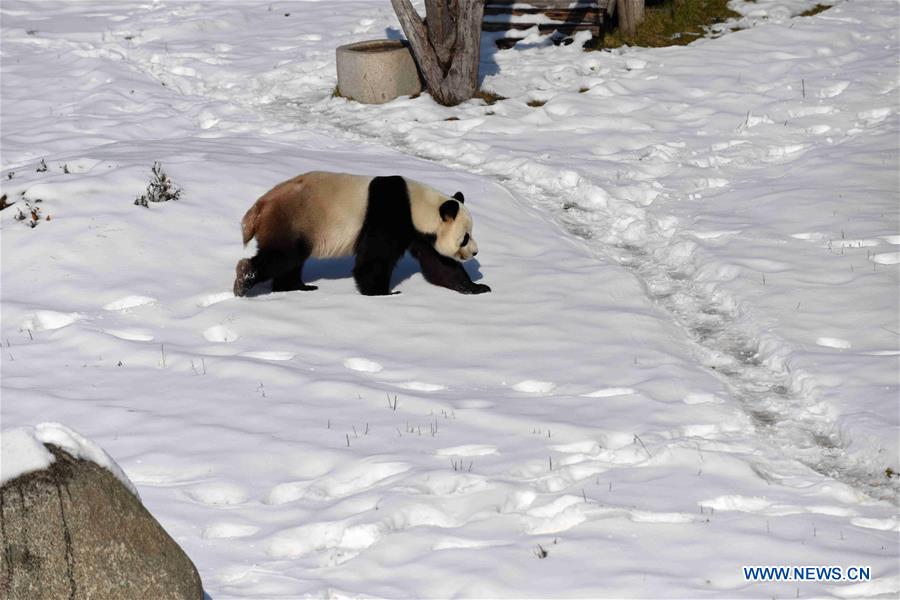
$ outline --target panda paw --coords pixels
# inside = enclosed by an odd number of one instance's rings
[[[479,294],[491,292],[491,288],[484,284],[473,284],[472,288],[467,293],[474,294]]]

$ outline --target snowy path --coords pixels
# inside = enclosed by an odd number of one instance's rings
[[[525,58],[515,57],[496,56],[500,72],[486,81],[490,89],[513,98],[546,102],[539,110],[521,105],[456,110],[457,120],[447,123],[446,110],[433,106],[414,130],[405,121],[410,108],[428,101],[398,102],[379,110],[336,102],[317,103],[312,110],[341,128],[362,131],[393,146],[439,162],[495,176],[533,204],[551,209],[568,231],[592,241],[598,253],[635,269],[648,291],[693,335],[706,365],[718,371],[762,431],[809,466],[886,498],[896,498],[897,485],[881,475],[898,454],[896,395],[897,270],[878,273],[878,264],[894,264],[897,236],[897,78],[893,71],[897,48],[897,15],[880,19],[888,4],[867,6],[839,6],[816,21],[802,19],[684,48],[586,57],[574,46]],[[845,415],[838,424],[827,401],[836,402],[845,413],[853,409],[857,395],[873,395],[873,369],[885,389],[873,415]],[[839,318],[852,294],[834,293],[837,281],[849,288],[865,285],[870,296],[855,306],[852,318]],[[734,215],[753,211],[753,220],[770,219],[763,239],[741,239],[748,223]],[[893,429],[872,441],[870,419],[891,415]],[[830,169],[845,169],[849,161],[861,170],[838,183],[827,176]],[[849,256],[838,264],[807,246],[825,247]],[[804,50],[785,52],[779,43],[785,29]],[[852,361],[837,380],[829,371]],[[846,24],[875,24],[873,29],[846,28]],[[853,439],[844,439],[841,427],[852,426]],[[700,79],[696,71],[698,60],[707,66]],[[822,347],[838,350],[822,360]],[[842,350],[861,347],[852,359]],[[724,197],[725,208],[709,210]],[[865,214],[847,201],[867,207]],[[822,45],[823,27],[830,38]],[[737,248],[722,248],[730,239]]]
[[[896,76],[884,74],[897,50],[890,14],[848,2],[814,21],[786,24],[810,39],[801,57],[778,59],[780,26],[772,25],[683,49],[610,55],[541,48],[493,57],[500,69],[490,82],[513,101],[447,110],[420,99],[367,109],[327,98],[333,85],[333,45],[380,34],[394,23],[386,3],[349,3],[342,15],[319,3],[160,4],[127,11],[116,4],[54,7],[64,18],[45,19],[26,3],[3,6],[3,191],[19,202],[38,199],[51,219],[30,230],[3,211],[3,427],[58,419],[96,440],[120,462],[148,505],[197,562],[211,596],[636,596],[868,596],[899,591],[896,505],[867,497],[891,493],[878,470],[896,462],[895,372],[895,314],[897,268],[888,263],[895,244]],[[482,254],[477,268],[495,292],[475,299],[427,286],[409,261],[400,266],[397,297],[373,299],[355,295],[346,262],[310,265],[319,292],[233,299],[227,291],[240,250],[236,223],[248,203],[276,181],[312,168],[407,174],[469,197]],[[872,583],[750,584],[740,574],[745,564],[862,564],[873,566]],[[145,210],[133,206],[156,159],[185,190],[185,200]],[[854,230],[840,236],[842,201],[821,197],[826,188],[875,211],[852,214]],[[825,297],[820,286],[844,272],[840,248],[866,266]],[[854,284],[865,288],[867,305],[849,320],[834,317]],[[867,395],[854,420],[838,392]],[[766,210],[755,189],[771,202],[797,197],[790,212]],[[543,88],[548,102],[537,110],[525,105],[526,95]],[[457,171],[384,149],[382,143],[449,165]],[[839,50],[853,38],[857,53],[824,52],[826,38]],[[798,74],[816,104],[796,98]],[[850,428],[851,440],[835,439],[834,426]],[[51,170],[34,172],[43,157]]]

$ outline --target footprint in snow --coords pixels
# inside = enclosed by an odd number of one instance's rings
[[[251,352],[245,352],[240,354],[240,356],[245,357],[273,361],[288,361],[294,358],[295,354],[289,352],[273,351],[253,351]]]
[[[103,306],[103,309],[109,311],[120,311],[155,303],[157,299],[147,296],[133,295],[129,295],[110,302]]]
[[[200,535],[204,539],[228,539],[241,538],[251,536],[258,532],[259,528],[255,526],[223,522],[224,523],[218,523],[205,527]]]
[[[198,484],[184,490],[185,495],[193,501],[210,506],[223,507],[233,506],[241,504],[247,501],[249,497],[244,488],[235,484],[224,482],[212,482],[208,483]]]
[[[530,393],[550,393],[556,388],[556,384],[551,382],[534,380],[524,380],[512,386],[512,389],[519,392]]]
[[[581,395],[584,397],[601,398],[608,397],[612,397],[624,395],[630,395],[636,393],[634,389],[626,387],[611,387],[597,390],[593,392]]]
[[[674,524],[689,523],[702,520],[700,516],[685,513],[663,512],[656,512],[636,510],[630,510],[628,514],[629,520],[636,523],[663,523]]]
[[[237,333],[223,325],[217,325],[206,329],[203,333],[203,337],[210,342],[229,343],[235,341],[239,337]]]
[[[477,549],[505,545],[505,542],[497,542],[485,540],[478,540],[455,537],[448,537],[440,540],[433,545],[432,551],[460,549]]]
[[[391,462],[382,463],[364,463],[326,475],[310,481],[285,482],[274,486],[265,500],[266,504],[279,505],[301,499],[324,500],[349,496],[370,489],[388,478],[409,471],[410,467],[407,463]]]
[[[594,440],[585,440],[583,441],[575,442],[550,446],[550,449],[554,451],[570,454],[595,454],[600,451],[600,446],[598,442]]]
[[[489,445],[470,444],[440,449],[436,451],[434,455],[443,457],[450,456],[470,457],[475,456],[485,456],[497,453],[497,447]]]
[[[820,346],[839,349],[848,349],[852,346],[851,342],[838,338],[824,337],[820,337],[816,339],[816,344]]]
[[[199,308],[205,308],[234,297],[233,292],[221,292],[202,296],[197,299],[196,303]]]
[[[183,485],[199,481],[208,476],[211,470],[208,466],[199,465],[190,467],[175,468],[162,464],[142,463],[140,464],[130,465],[125,468],[126,473],[130,480],[137,485],[152,486],[170,486]]]
[[[859,517],[851,520],[852,524],[859,527],[884,531],[893,531],[900,532],[900,520],[896,517],[892,517],[884,519]]]
[[[886,253],[880,253],[873,256],[872,259],[874,263],[889,265],[900,264],[900,252],[890,252]]]
[[[840,81],[821,89],[818,93],[819,98],[832,98],[837,96],[844,92],[849,87],[850,83],[849,81]]]
[[[562,532],[570,529],[585,521],[587,517],[586,513],[588,505],[584,503],[583,497],[566,494],[559,497],[547,504],[527,509],[526,514],[530,523],[526,530],[529,535],[544,535]]]
[[[120,329],[118,330],[104,330],[105,333],[117,338],[129,341],[152,341],[155,337],[148,332],[138,329]]]
[[[423,382],[411,381],[402,383],[395,384],[396,386],[401,388],[415,391],[430,392],[439,391],[447,389],[444,385],[427,383]]]
[[[343,365],[348,369],[360,372],[371,373],[377,373],[383,370],[382,364],[363,358],[353,357],[344,360]]]
[[[376,523],[349,525],[341,521],[313,523],[282,531],[272,536],[266,546],[266,553],[272,558],[293,559],[318,551],[338,550],[329,557],[332,565],[344,563],[379,541],[383,535],[384,526]]]
[[[706,404],[721,403],[722,401],[716,395],[707,393],[691,393],[683,398],[683,402],[690,405],[701,404]]]
[[[82,314],[76,313],[62,313],[54,311],[44,310],[39,310],[34,313],[32,319],[25,321],[21,326],[22,330],[42,331],[59,329],[67,326],[83,318]]]

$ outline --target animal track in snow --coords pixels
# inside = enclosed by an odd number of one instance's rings
[[[531,523],[526,532],[533,535],[557,533],[568,530],[578,525],[586,520],[584,498],[571,495],[563,495],[545,505],[529,509],[526,514]]]
[[[110,302],[103,306],[103,309],[109,311],[121,311],[149,304],[155,303],[157,299],[148,296],[130,295],[118,299],[114,301]]]
[[[626,387],[612,387],[610,388],[605,388],[581,395],[584,397],[600,398],[634,394],[636,393],[634,389]]]
[[[232,506],[244,503],[248,500],[248,495],[243,487],[235,484],[224,482],[210,482],[195,485],[184,490],[184,493],[191,499],[199,503],[214,506]]]
[[[173,468],[169,466],[144,462],[124,469],[130,480],[136,485],[161,486],[181,485],[195,482],[209,475],[210,469],[204,466]]]
[[[434,551],[456,549],[462,549],[485,548],[501,545],[504,543],[484,540],[474,540],[455,537],[448,537],[440,540],[433,545],[432,550]]]
[[[473,444],[469,444],[436,450],[435,455],[444,457],[449,456],[458,456],[462,457],[481,456],[495,454],[497,450],[496,446]]]
[[[840,81],[824,88],[817,93],[820,98],[830,98],[838,96],[845,91],[850,84],[850,81]]]
[[[395,510],[386,518],[386,524],[393,530],[402,530],[420,527],[456,528],[462,526],[463,523],[449,515],[445,510],[426,504],[411,504]]]
[[[274,361],[288,361],[294,358],[295,354],[289,352],[277,351],[253,351],[249,352],[244,352],[239,355],[243,357]]]
[[[774,158],[778,158],[794,154],[803,150],[807,147],[803,144],[788,144],[790,145],[770,147],[768,151],[768,156]]]
[[[889,252],[887,253],[881,253],[877,254],[872,257],[873,262],[880,264],[892,265],[900,263],[900,252]]]
[[[130,341],[152,341],[155,337],[148,332],[138,329],[119,329],[117,330],[104,330],[104,332],[117,338]]]
[[[551,382],[534,380],[524,380],[512,386],[512,389],[519,392],[530,393],[550,393],[556,388],[556,384]]]
[[[229,343],[234,341],[239,338],[238,334],[229,328],[223,325],[215,325],[203,331],[203,336],[208,342]]]
[[[883,122],[892,113],[892,108],[883,107],[860,112],[857,115],[858,118],[867,122],[867,124],[872,125]]]
[[[717,239],[721,237],[737,235],[743,232],[740,230],[721,230],[719,231],[694,231],[690,233],[699,239]]]
[[[699,404],[721,403],[723,401],[713,394],[703,393],[692,393],[683,398],[683,402],[690,405]]]
[[[33,318],[24,322],[21,327],[24,330],[30,330],[39,331],[60,329],[69,325],[83,318],[82,314],[76,313],[62,313],[54,311],[44,310],[39,310],[34,313]]]
[[[816,344],[820,346],[833,348],[840,349],[848,349],[852,347],[851,342],[838,338],[824,337],[820,337],[816,339]]]
[[[416,391],[430,392],[439,391],[447,389],[446,386],[422,382],[412,381],[396,384],[394,384],[398,387],[405,389]]]
[[[378,524],[363,524],[346,526],[343,521],[313,523],[282,531],[273,536],[268,543],[266,551],[272,558],[295,559],[316,551],[334,549],[341,550],[340,554],[333,557],[334,564],[339,564],[347,561],[374,544],[382,537],[382,526]]]
[[[199,298],[196,303],[198,307],[205,308],[234,297],[233,292],[222,292],[220,293],[210,294]]]
[[[900,521],[897,517],[893,517],[884,519],[858,517],[851,520],[851,523],[856,526],[865,528],[886,531],[896,531],[900,532]]]
[[[769,516],[783,516],[799,514],[815,514],[844,517],[855,517],[857,513],[853,509],[842,506],[824,506],[818,505],[802,506],[787,504],[777,504],[763,497],[752,497],[737,495],[724,495],[711,499],[698,502],[701,507],[712,508],[718,511],[731,511],[758,514]],[[852,519],[852,523],[858,525],[858,519]],[[878,519],[871,519],[871,521],[883,521]]]
[[[337,473],[331,473],[315,480],[283,483],[273,487],[265,501],[269,504],[278,505],[304,498],[308,499],[321,500],[344,497],[369,489],[385,479],[409,470],[410,466],[406,463],[392,462],[383,463],[362,463]]]
[[[879,245],[879,241],[872,239],[842,239],[840,240],[831,240],[827,243],[833,248],[852,248],[873,247]]]
[[[792,233],[790,237],[801,240],[806,240],[821,241],[829,238],[825,234],[814,232],[802,232],[793,234]]]
[[[382,364],[363,358],[357,357],[352,357],[344,360],[343,365],[348,369],[360,372],[371,373],[377,373],[383,370]]]
[[[466,472],[452,471],[428,472],[424,477],[419,477],[410,487],[421,493],[442,497],[455,494],[465,494],[481,490],[488,489],[489,484],[483,477]]]
[[[258,532],[259,528],[255,526],[230,523],[217,523],[212,525],[205,527],[201,535],[202,539],[226,539],[241,538],[251,536]]]
[[[684,513],[676,513],[656,512],[636,510],[631,510],[628,514],[629,520],[638,523],[667,523],[671,524],[688,523],[699,520],[698,516]]]
[[[599,449],[599,443],[594,440],[586,440],[582,441],[550,446],[549,448],[554,451],[570,454],[596,454]]]

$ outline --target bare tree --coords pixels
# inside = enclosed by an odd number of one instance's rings
[[[426,18],[424,22],[415,10],[409,0],[390,0],[398,17],[429,91],[434,99],[442,105],[451,106],[472,98],[477,90],[480,55],[480,38],[484,7],[484,0],[425,0]]]
[[[619,26],[625,35],[630,36],[634,36],[638,27],[644,20],[644,0],[617,0],[617,7],[619,14]]]

